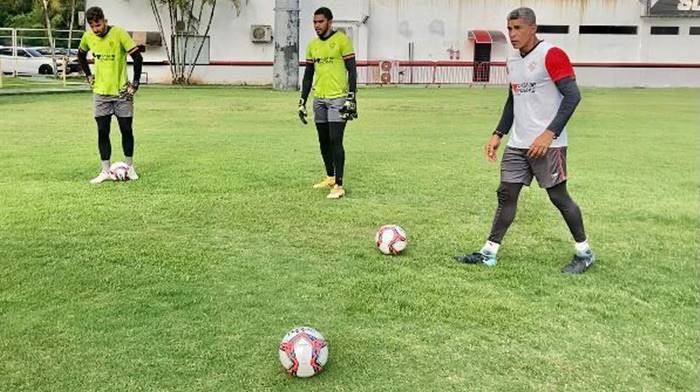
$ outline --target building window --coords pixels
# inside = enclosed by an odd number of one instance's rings
[[[700,26],[691,26],[689,30],[689,34],[692,35],[700,35]]]
[[[678,35],[679,33],[679,27],[675,26],[652,26],[650,31],[651,35]]]
[[[172,36],[171,47],[173,57],[178,56],[185,59],[185,64],[209,64],[210,60],[210,36],[189,35],[179,34]],[[196,58],[198,50],[201,46],[202,49],[197,58]],[[177,47],[175,44],[177,39]]]
[[[579,34],[600,34],[623,35],[637,35],[638,26],[628,26],[606,25],[580,25],[579,28]]]
[[[569,26],[567,25],[538,25],[537,27],[537,31],[538,33],[549,34],[568,34],[569,32]]]

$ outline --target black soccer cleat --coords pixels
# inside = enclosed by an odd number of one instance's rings
[[[596,258],[592,251],[588,251],[585,257],[581,257],[575,254],[574,256],[569,264],[562,268],[561,272],[567,274],[579,274],[583,273],[591,266],[595,263]]]
[[[488,266],[495,266],[497,261],[495,255],[487,254],[480,252],[476,252],[467,255],[455,256],[454,258],[457,262],[468,264],[485,264]]]

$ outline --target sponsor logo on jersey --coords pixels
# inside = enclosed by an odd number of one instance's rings
[[[526,82],[524,83],[511,83],[511,86],[513,94],[518,95],[529,93],[533,94],[536,93],[536,82]]]

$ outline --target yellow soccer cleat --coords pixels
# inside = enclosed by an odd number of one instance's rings
[[[313,185],[314,190],[315,189],[326,188],[332,188],[335,184],[335,177],[328,176],[320,182],[318,183]]]
[[[343,187],[338,185],[335,185],[327,196],[328,199],[338,199],[344,196],[345,195],[345,191]]]

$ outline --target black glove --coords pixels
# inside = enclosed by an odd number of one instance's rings
[[[350,92],[347,97],[345,102],[339,111],[343,120],[348,121],[358,118],[357,107],[355,96],[355,92]]]
[[[298,114],[299,118],[303,124],[307,124],[308,123],[306,118],[308,114],[306,108],[306,102],[307,101],[302,98],[299,99]]]

